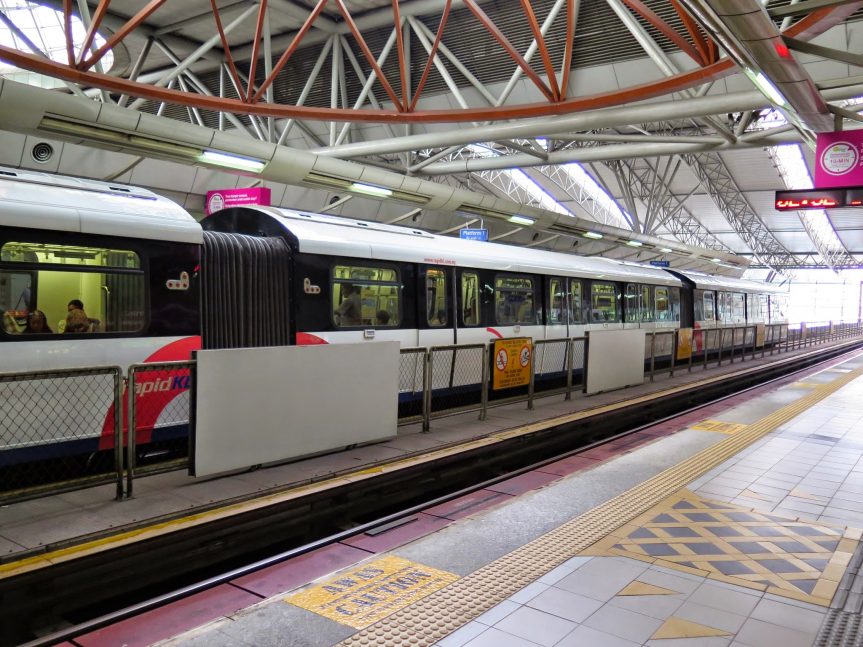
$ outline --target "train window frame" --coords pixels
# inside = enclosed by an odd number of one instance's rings
[[[624,290],[624,323],[639,323],[641,319],[641,310],[639,302],[640,292],[640,285],[633,283],[626,283]]]
[[[449,326],[449,293],[450,289],[449,284],[450,275],[444,268],[434,267],[428,267],[423,274],[423,284],[425,287],[426,301],[425,306],[425,317],[427,325],[432,328],[439,328]],[[429,284],[429,274],[439,275],[439,279],[442,279],[443,308],[439,304],[440,299],[437,295],[439,290],[434,289],[435,295],[430,301],[431,291],[433,288]]]
[[[619,293],[616,284],[611,282],[593,281],[591,284],[591,306],[590,317],[591,323],[620,323],[620,314],[618,305],[619,297]],[[596,291],[596,287],[606,287],[611,288],[613,298],[611,301],[614,307],[614,313],[613,317],[608,317],[607,312],[597,307],[597,296],[609,296],[607,295],[598,295]],[[604,316],[600,319],[597,315],[598,312],[603,312]]]
[[[704,315],[703,320],[706,321],[717,322],[717,313],[715,301],[715,293],[708,291],[703,291],[703,299]],[[708,305],[709,303],[710,317],[707,316]]]
[[[527,275],[503,273],[499,273],[494,275],[494,319],[497,326],[533,325],[537,324],[536,291],[536,282],[533,277]],[[508,321],[501,316],[502,312],[508,311],[507,307],[511,305],[507,301],[511,295],[523,295],[513,311],[512,320]],[[530,287],[513,285],[502,287],[502,283],[506,281],[524,281]],[[503,293],[509,295],[503,301],[504,311],[501,310],[501,301],[500,297]],[[529,296],[530,302],[526,301]]]
[[[482,325],[482,314],[481,293],[482,287],[480,275],[478,271],[469,270],[460,272],[459,279],[460,310],[459,315],[461,322],[464,327],[472,327]],[[474,284],[474,290],[470,304],[468,304],[465,290],[466,286],[466,280],[472,279]],[[468,308],[471,308],[471,317],[472,321],[467,321],[467,316]]]
[[[548,278],[548,284],[547,325],[567,325],[567,300],[566,279],[563,277],[557,277],[553,276]]]
[[[389,263],[372,264],[366,263],[356,263],[349,260],[332,262],[330,269],[330,285],[332,310],[331,321],[335,329],[342,330],[352,330],[372,328],[398,328],[403,320],[403,288],[399,267]],[[359,286],[359,323],[342,325],[339,311],[356,286]],[[370,276],[354,276],[356,270],[372,272],[392,272],[393,279],[375,279]],[[374,315],[364,318],[365,301],[372,298],[376,301],[372,308]],[[392,300],[394,294],[396,301],[394,312],[390,307],[380,307],[381,298]],[[382,297],[380,287],[395,288],[395,293]],[[349,272],[349,276],[343,278],[336,275],[339,268],[346,268]],[[379,290],[375,296],[364,295],[364,290],[375,287]],[[344,294],[344,286],[353,286],[348,294]],[[387,312],[387,317],[382,321],[381,312]]]
[[[112,237],[90,236],[74,232],[48,232],[22,229],[4,231],[0,238],[0,275],[8,273],[30,274],[31,278],[30,289],[35,293],[26,309],[41,310],[45,315],[50,332],[38,333],[26,332],[26,312],[17,318],[9,311],[2,311],[3,324],[0,328],[0,339],[7,341],[57,340],[59,334],[66,338],[117,338],[142,336],[151,324],[150,277],[149,256],[140,241]],[[66,295],[53,307],[48,310],[40,297],[48,277],[42,273],[55,273],[84,275],[100,275],[99,293],[102,298],[107,278],[121,276],[138,277],[135,288],[140,314],[136,327],[122,330],[105,330],[111,320],[106,312],[102,312],[105,303],[100,299],[98,307],[90,307],[88,330],[66,331],[64,326],[67,320]],[[136,265],[132,267],[107,263],[95,265],[85,265],[69,262],[48,262],[40,260],[36,254],[23,259],[3,257],[10,245],[41,247],[61,252],[60,258],[90,260],[100,253],[126,254],[135,258]],[[68,300],[79,299],[84,301],[86,312],[89,299],[79,290]]]
[[[665,286],[657,286],[654,291],[654,310],[657,322],[668,322],[673,321],[673,311],[671,295],[669,287]],[[664,300],[665,307],[661,308],[660,305],[660,300]],[[661,316],[661,313],[667,313],[667,316]],[[660,296],[660,292],[665,295],[662,297]]]

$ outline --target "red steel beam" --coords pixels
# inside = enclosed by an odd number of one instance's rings
[[[562,98],[557,81],[556,72],[552,63],[545,41],[529,0],[521,0],[522,7],[526,15],[535,39],[537,43],[545,70],[550,83],[553,100],[558,101]]]
[[[447,0],[439,25],[434,42],[430,51],[427,62],[425,66],[418,85],[410,104],[408,108],[408,112],[413,112],[419,99],[427,79],[441,41],[444,28],[447,22],[451,7],[452,0]]]
[[[72,17],[73,17],[71,0],[64,0],[63,4],[64,18],[65,35],[68,64],[70,66],[75,66],[75,59],[72,29]]]
[[[111,0],[100,0],[95,13],[92,17],[91,22],[80,50],[78,57],[79,64],[91,46],[94,38],[108,8]]]
[[[241,96],[242,83],[239,74],[232,56],[230,47],[221,21],[220,12],[216,4],[216,0],[210,0],[216,25],[223,47],[229,70],[239,95]]]
[[[701,63],[698,53],[690,43],[673,29],[660,17],[639,0],[623,0],[623,2],[640,15],[649,23],[657,29],[677,46],[682,51],[688,55],[699,64]]]
[[[671,4],[678,16],[679,16],[699,53],[700,64],[705,65],[711,62],[707,44],[697,24],[681,5],[678,0],[670,0]]]
[[[783,35],[804,40],[811,40],[844,20],[863,6],[863,0],[856,0],[845,4],[816,10],[782,32]]]
[[[575,4],[574,0],[567,0],[567,22],[566,39],[563,63],[562,78],[560,86],[561,96],[561,100],[565,100],[568,92],[568,85],[571,69],[574,46],[575,26]]]
[[[401,29],[402,25],[398,3],[398,0],[392,0],[394,23],[395,27],[398,31],[397,44],[397,49],[400,75],[402,91],[402,99],[401,103],[402,109],[407,109],[409,102],[410,89],[407,82],[407,74],[404,50],[403,35]]]
[[[246,102],[251,101],[254,89],[255,76],[260,47],[261,40],[267,8],[267,0],[261,0],[259,10],[250,62],[250,70],[248,78],[248,86],[246,94]]]
[[[89,69],[109,51],[119,43],[132,31],[139,26],[159,7],[167,1],[165,0],[152,0],[108,39],[106,43],[95,52],[88,58],[82,61],[81,66],[85,69]]]
[[[523,71],[534,83],[549,101],[555,101],[554,95],[550,89],[534,71],[521,55],[481,8],[476,4],[475,0],[464,0],[465,6],[469,9],[492,36],[504,49]]]
[[[375,58],[364,39],[343,1],[344,0],[334,0],[345,20],[351,32],[356,40],[369,64],[374,71],[379,81],[390,98],[394,105],[398,106],[399,111],[404,111],[404,107],[400,101],[378,65]],[[400,26],[396,25],[399,43],[401,37]]]
[[[291,42],[289,46],[282,55],[270,74],[260,86],[258,90],[252,97],[251,102],[256,103],[275,79],[297,48],[305,35],[309,30],[326,5],[328,0],[318,0],[317,4]],[[250,84],[254,82],[251,78]]]
[[[0,45],[0,58],[18,67],[83,85],[155,101],[212,110],[281,118],[293,118],[310,120],[401,124],[406,123],[450,123],[505,120],[566,114],[576,111],[597,109],[654,98],[720,79],[734,72],[736,68],[732,60],[726,58],[709,66],[624,89],[553,103],[541,103],[453,110],[433,110],[410,113],[393,110],[363,110],[320,108],[262,103],[251,104],[238,100],[184,92],[135,82],[106,74],[80,70],[5,46]]]

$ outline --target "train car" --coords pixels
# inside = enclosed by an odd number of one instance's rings
[[[203,233],[197,222],[178,205],[147,190],[108,183],[0,168],[0,311],[4,320],[0,337],[0,373],[100,366],[128,366],[135,363],[188,359],[192,350],[200,347],[198,294],[190,279],[198,264]],[[0,401],[0,465],[109,448],[113,444],[111,416],[113,401],[108,390],[83,376],[75,389],[51,394],[48,383],[3,383]],[[153,420],[143,439],[148,440],[185,433],[187,421],[166,419],[161,411],[152,411]],[[67,415],[47,413],[57,408],[41,404],[41,398],[63,397],[86,402],[87,415],[82,415],[82,405],[70,402]],[[166,403],[186,390],[189,380],[171,380],[158,386],[160,399]],[[84,307],[72,314],[70,302],[80,302]],[[155,385],[141,385],[142,390],[155,391]]]

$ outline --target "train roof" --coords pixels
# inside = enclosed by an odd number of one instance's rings
[[[749,293],[785,293],[787,290],[771,284],[743,279],[723,276],[715,276],[699,272],[674,270],[675,272],[685,277],[694,283],[696,289],[702,289],[713,290],[724,289]]]
[[[268,218],[296,238],[300,251],[304,253],[335,255],[381,260],[424,263],[446,266],[459,266],[515,272],[567,275],[615,281],[630,281],[675,286],[683,285],[680,279],[662,270],[647,266],[620,263],[611,259],[587,257],[535,249],[468,240],[433,234],[417,229],[319,214],[313,214],[272,207],[255,207],[237,207],[240,212],[254,212]]]
[[[179,205],[146,189],[113,183],[0,167],[0,223],[7,226],[103,235],[200,244],[203,238],[202,229],[195,219]]]

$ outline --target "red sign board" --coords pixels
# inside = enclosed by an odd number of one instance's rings
[[[222,209],[239,206],[250,205],[270,206],[271,202],[271,190],[266,187],[249,188],[227,189],[206,192],[206,198],[205,211],[207,215],[211,214]]]
[[[815,173],[815,186],[821,189],[825,188],[858,186],[863,185],[863,129],[856,130],[817,134],[817,139]]]

